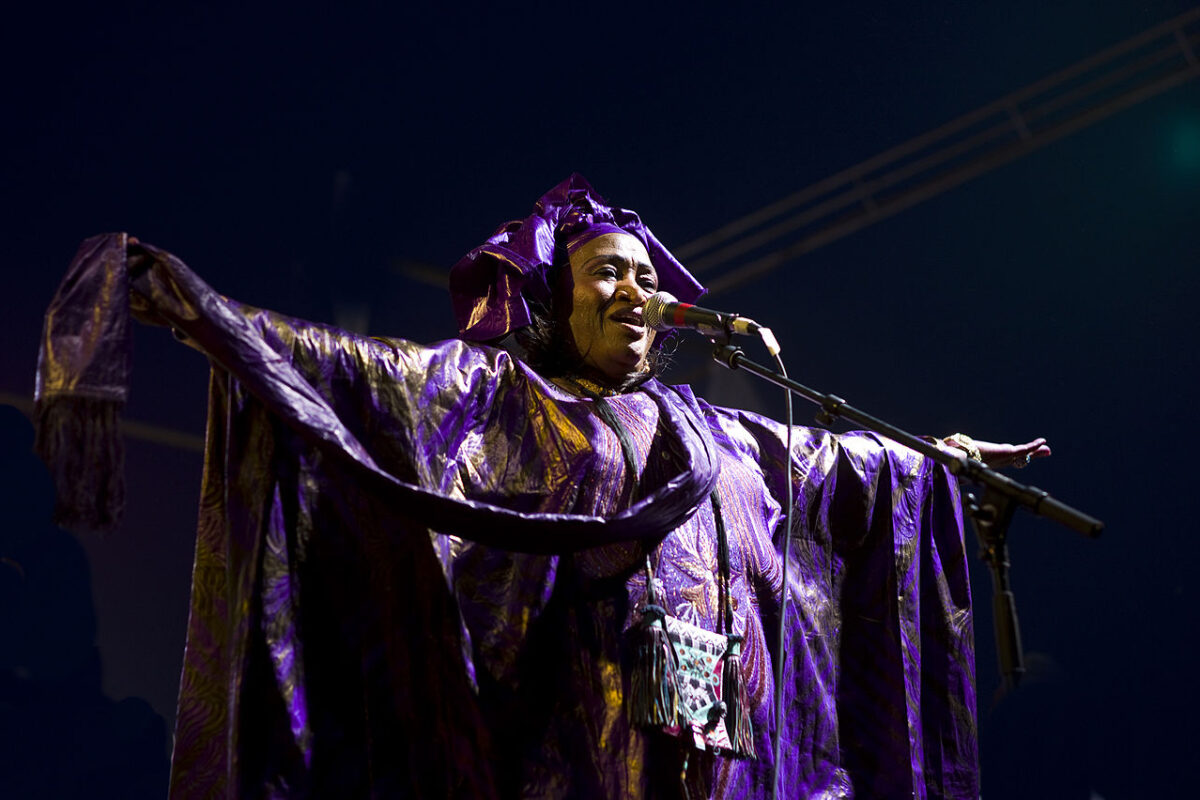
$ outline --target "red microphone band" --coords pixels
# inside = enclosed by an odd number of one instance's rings
[[[685,311],[694,307],[692,304],[678,302],[674,304],[675,307],[672,318],[672,324],[677,327],[681,327],[685,325]]]

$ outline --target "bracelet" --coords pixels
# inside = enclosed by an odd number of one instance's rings
[[[973,439],[968,435],[961,433],[955,433],[950,436],[946,437],[942,440],[945,444],[961,450],[966,453],[968,457],[976,461],[983,463],[983,458],[981,452]]]

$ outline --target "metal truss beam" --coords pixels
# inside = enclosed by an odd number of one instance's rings
[[[675,250],[677,256],[699,275],[721,270],[721,274],[706,281],[711,293],[727,290],[760,277],[816,249],[887,218],[1200,75],[1200,8],[1196,8],[904,143],[816,183]]]

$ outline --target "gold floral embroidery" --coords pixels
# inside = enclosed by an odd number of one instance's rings
[[[711,621],[716,619],[719,606],[719,590],[717,578],[717,559],[713,537],[706,535],[701,529],[679,542],[683,546],[677,551],[671,554],[671,563],[674,568],[691,580],[691,584],[680,588],[679,593],[687,603],[691,605],[701,620]]]

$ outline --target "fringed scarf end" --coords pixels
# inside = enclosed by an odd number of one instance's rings
[[[113,400],[61,395],[39,399],[35,406],[34,424],[36,432],[35,449],[51,472],[57,492],[54,522],[70,530],[110,531],[119,525],[124,505],[124,451],[119,415],[123,403]]]

